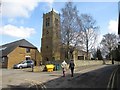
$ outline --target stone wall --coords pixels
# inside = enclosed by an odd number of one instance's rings
[[[103,61],[101,60],[78,60],[76,61],[75,62],[75,68],[82,66],[95,65],[102,65],[103,63]],[[34,66],[34,70],[32,71],[37,72],[42,72],[45,66],[43,65],[41,66]],[[110,60],[106,60],[105,63],[110,65],[112,62]],[[67,68],[68,70],[69,68],[69,63]],[[119,63],[115,61],[115,64]],[[58,63],[61,64],[61,62]],[[31,69],[30,68],[30,70],[31,70]],[[60,68],[60,70],[61,70],[61,69]]]
[[[92,65],[102,65],[103,63],[103,61],[101,60],[78,60],[74,61],[77,68],[79,66]],[[110,60],[106,60],[105,63],[107,64],[111,64],[111,61]]]

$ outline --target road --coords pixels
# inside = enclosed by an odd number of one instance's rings
[[[113,90],[110,88],[113,88],[117,90],[120,90],[120,65],[118,65],[118,68],[113,71],[110,78],[110,82],[108,83],[108,87],[109,89],[107,90]]]
[[[112,73],[117,67],[117,65],[99,65],[95,66],[86,66],[80,67],[75,69],[75,73],[73,78],[72,76],[71,78],[70,73],[68,69],[66,77],[62,77],[62,73],[61,71],[47,72],[37,72],[35,73],[30,71],[18,70],[9,70],[3,69],[2,72],[2,87],[6,89],[2,89],[5,90],[7,90],[7,88],[16,87],[24,88],[29,87],[40,88],[42,86],[44,88],[107,88],[108,82],[110,81],[110,77]]]
[[[111,74],[114,70],[115,68],[116,70],[117,66],[105,66],[105,67],[91,71],[83,73],[78,72],[77,74],[76,72],[73,78],[71,77],[69,76],[71,75],[66,76],[66,78],[63,77],[55,79],[51,81],[45,83],[43,84],[47,87],[45,88],[53,88],[51,87],[58,88],[62,88],[60,87],[65,88],[107,88],[108,83],[110,79]]]

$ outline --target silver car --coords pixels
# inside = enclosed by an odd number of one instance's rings
[[[14,65],[13,67],[14,69],[21,68],[19,69],[23,68],[26,68],[31,67],[31,69],[34,65],[34,61],[32,60],[25,60],[19,63]]]

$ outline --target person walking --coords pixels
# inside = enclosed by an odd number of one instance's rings
[[[69,66],[70,71],[71,69],[71,77],[73,77],[74,71],[74,69],[75,65],[73,60],[71,60]]]
[[[67,64],[64,60],[61,65],[63,73],[63,77],[65,77],[66,67],[67,69]]]

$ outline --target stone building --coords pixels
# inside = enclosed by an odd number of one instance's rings
[[[41,46],[41,50],[43,63],[47,61],[56,60],[60,60],[60,43],[61,45],[60,40],[60,15],[53,11],[53,8],[52,11],[45,14],[43,14],[43,26],[42,37],[41,42],[42,40]]]
[[[13,68],[13,65],[18,63],[24,60],[30,59],[34,60],[35,64],[35,65],[39,65],[39,63],[41,59],[40,53],[39,52],[36,47],[24,39],[23,39],[21,40],[20,40],[10,43],[0,46],[0,63],[2,66],[0,67],[7,68]]]
[[[53,8],[52,11],[49,12],[45,14],[43,14],[43,23],[42,36],[41,43],[42,41],[41,46],[41,50],[42,62],[44,63],[48,61],[52,61],[65,60],[66,58],[66,53],[65,46],[62,45],[61,41],[61,37],[60,33],[61,35],[60,31],[61,33],[60,28],[60,14],[57,13],[53,11]],[[73,57],[74,60],[81,60],[86,59],[86,55],[87,55],[85,51],[82,51],[78,49],[76,49],[73,54],[74,54]]]
[[[71,59],[76,60],[85,60],[89,59],[90,61],[91,57],[91,53],[88,53],[88,59],[87,56],[87,52],[83,50],[80,50],[83,48],[77,47],[76,47],[73,52],[71,56],[70,57]],[[67,49],[65,48],[68,48],[64,45],[62,45],[61,50],[61,58],[62,60],[66,60],[67,56]],[[70,48],[73,49],[72,45]]]
[[[87,59],[87,55],[86,51],[81,50],[77,49],[75,51],[74,49],[73,55],[73,59],[76,60],[86,60]],[[88,53],[88,58],[90,61],[91,57],[91,53]]]

